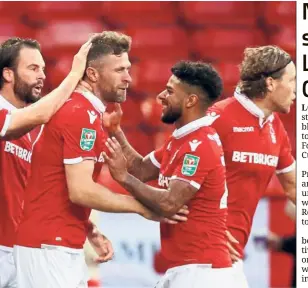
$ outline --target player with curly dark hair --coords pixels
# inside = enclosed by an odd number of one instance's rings
[[[104,154],[104,158],[114,179],[145,205],[157,212],[168,216],[174,214],[182,205],[187,204],[190,212],[187,222],[174,225],[161,224],[161,244],[163,257],[168,259],[168,270],[156,287],[161,288],[199,288],[235,287],[231,260],[227,245],[226,228],[227,206],[227,191],[226,187],[224,158],[220,140],[215,130],[209,126],[214,119],[205,116],[205,111],[218,98],[222,91],[222,81],[218,73],[211,65],[199,62],[180,61],[171,68],[172,74],[164,91],[160,93],[158,97],[162,104],[162,122],[174,124],[176,128],[172,135],[161,148],[144,157],[137,153],[128,143],[120,127],[120,119],[121,113],[119,104],[116,111],[109,115],[105,113],[105,125],[115,137],[108,140],[109,155]],[[158,189],[144,183],[158,178]]]

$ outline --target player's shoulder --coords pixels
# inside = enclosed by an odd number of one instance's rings
[[[234,115],[236,115],[242,111],[238,110],[240,109],[239,104],[235,97],[230,97],[223,100],[217,102],[212,106],[207,109],[206,113],[206,117],[208,118],[210,125],[211,125],[217,129],[219,129],[219,133],[227,127],[230,123],[230,121],[233,121]]]
[[[94,110],[92,104],[81,94],[77,92],[73,92],[70,97],[59,110],[59,116],[63,116],[65,118],[72,117],[76,120],[79,120],[76,118],[81,117],[86,117],[83,115],[87,115],[87,111],[89,110],[90,111]]]
[[[73,92],[70,97],[59,110],[62,114],[69,113],[82,113],[82,112],[92,108],[91,105],[91,103],[81,94],[77,92]]]
[[[221,142],[218,134],[215,129],[209,126],[203,126],[189,134],[189,135],[185,144],[184,149],[188,151],[194,152],[198,150],[207,153],[210,151],[216,150],[220,150]]]
[[[79,123],[77,122],[94,124],[97,121],[95,120],[100,118],[99,114],[90,102],[80,93],[74,92],[71,96],[59,110],[52,119],[58,122],[71,124],[69,123]]]
[[[238,106],[238,102],[235,97],[231,97],[224,99],[213,104],[207,111],[208,112],[207,114],[215,112],[220,115],[223,114],[227,113],[237,108]]]

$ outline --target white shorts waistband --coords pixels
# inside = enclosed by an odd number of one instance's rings
[[[206,268],[210,269],[212,268],[212,264],[186,264],[188,265],[183,265],[174,267],[167,270],[166,273],[180,272],[181,271],[187,269],[198,267]]]

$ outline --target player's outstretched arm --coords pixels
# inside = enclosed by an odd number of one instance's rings
[[[284,190],[287,197],[296,205],[296,180],[295,169],[292,170],[292,171],[285,173],[278,174],[277,176]]]
[[[74,57],[71,71],[68,75],[58,87],[37,102],[25,108],[12,111],[11,115],[7,124],[7,129],[5,133],[1,138],[4,139],[11,139],[18,138],[31,130],[38,125],[40,125],[48,122],[51,118],[66,101],[74,90],[79,81],[82,77],[85,69],[87,55],[91,45],[91,39],[84,44],[82,46],[79,51]]]
[[[171,224],[175,224],[180,221],[186,221],[187,217],[183,215],[188,213],[187,206],[179,209],[179,214],[173,213],[169,219],[164,219],[158,214],[154,213],[144,206],[134,198],[130,196],[114,193],[105,187],[94,182],[92,178],[94,167],[94,160],[86,160],[80,163],[71,165],[67,164],[65,167],[66,177],[70,200],[75,204],[83,206],[104,212],[121,213],[136,213],[147,219],[155,221],[163,221]]]
[[[137,152],[130,144],[126,138],[124,133],[121,128],[120,125],[121,118],[123,114],[120,104],[115,104],[115,110],[111,113],[105,112],[103,116],[104,126],[108,130],[110,135],[116,138],[120,144],[123,152],[127,160],[127,168],[130,174],[131,174],[143,182],[146,182],[152,180],[157,179],[159,174],[159,170],[152,162],[149,157],[144,157]]]

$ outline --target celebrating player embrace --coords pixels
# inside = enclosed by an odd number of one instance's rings
[[[143,158],[129,144],[119,126],[120,108],[109,115],[105,114],[105,124],[115,137],[106,142],[111,155],[104,154],[113,178],[145,205],[158,212],[169,216],[175,213],[182,205],[187,204],[190,212],[187,222],[175,225],[161,224],[161,238],[162,254],[168,261],[168,270],[156,287],[161,288],[238,287],[233,284],[233,272],[230,255],[227,246],[226,230],[227,202],[228,192],[226,188],[224,158],[220,140],[215,130],[209,127],[215,119],[205,116],[205,111],[218,97],[222,90],[222,82],[217,72],[208,64],[197,62],[182,61],[173,66],[171,70],[173,74],[169,80],[164,91],[158,96],[163,105],[162,122],[175,125],[176,129],[172,135],[161,148]],[[158,188],[154,188],[143,183],[153,179],[158,179]]]

